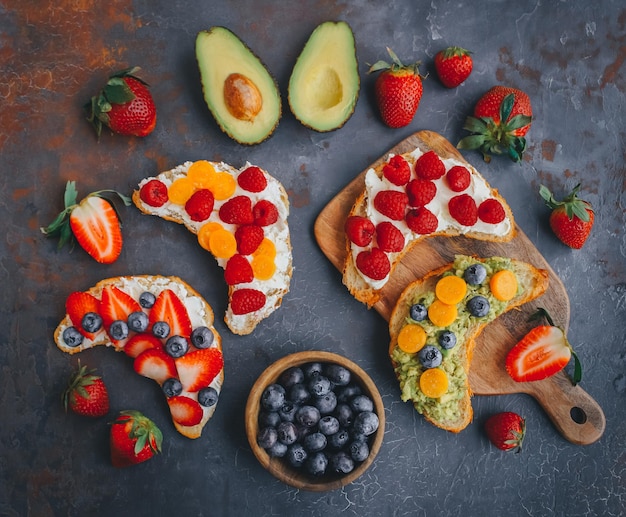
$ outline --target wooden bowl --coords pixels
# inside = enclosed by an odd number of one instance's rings
[[[383,440],[385,424],[385,414],[381,396],[376,386],[367,373],[356,364],[344,357],[333,353],[320,351],[305,351],[286,356],[269,366],[259,377],[253,386],[248,398],[245,413],[245,421],[247,437],[252,451],[261,464],[272,474],[281,481],[296,488],[314,491],[325,491],[337,489],[349,484],[363,474],[373,462],[379,450]],[[283,458],[271,458],[266,451],[257,444],[258,423],[261,395],[267,386],[276,382],[282,372],[291,367],[303,365],[310,362],[333,363],[346,367],[351,373],[352,381],[359,385],[364,393],[370,397],[374,404],[374,410],[379,420],[379,426],[377,431],[369,437],[370,453],[366,460],[355,466],[354,470],[341,477],[329,476],[313,477],[303,470],[297,469],[288,464]]]

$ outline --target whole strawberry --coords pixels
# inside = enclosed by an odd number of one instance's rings
[[[110,445],[111,459],[113,466],[120,468],[137,464],[148,460],[161,451],[162,439],[162,434],[156,424],[139,412],[133,410],[121,411],[111,427],[110,434]]]
[[[468,116],[463,127],[473,134],[462,139],[456,146],[460,149],[477,149],[481,151],[486,162],[491,161],[491,154],[506,155],[512,160],[516,162],[520,161],[526,148],[526,141],[525,136],[530,128],[532,119],[532,109],[530,100],[527,94],[518,89],[502,86],[494,86],[481,97],[475,106],[473,116]]]
[[[435,55],[434,62],[436,71],[442,84],[448,88],[455,88],[465,81],[471,73],[473,68],[473,61],[470,55],[471,52],[463,48],[456,46],[452,46],[440,51]]]
[[[521,451],[526,429],[524,418],[513,412],[503,412],[492,415],[485,423],[485,431],[490,441],[499,449],[506,451],[517,449],[516,453]]]
[[[103,125],[108,127],[114,132],[119,134],[145,137],[154,130],[156,123],[156,109],[153,98],[148,88],[148,84],[135,75],[140,67],[134,67],[119,71],[110,76],[106,85],[85,107],[88,112],[88,119],[94,126],[99,138]]]
[[[101,377],[93,374],[93,370],[88,371],[86,366],[81,366],[79,362],[79,366],[70,379],[67,387],[63,394],[63,402],[66,412],[68,408],[79,415],[97,418],[106,415],[109,410],[109,398],[107,389]]]
[[[419,73],[420,61],[409,65],[404,65],[390,48],[386,48],[392,60],[392,64],[381,60],[370,66],[369,73],[381,71],[375,82],[375,97],[383,122],[392,129],[406,126],[412,121],[417,110],[421,99],[423,90],[422,79]]]
[[[572,248],[577,249],[582,248],[590,233],[594,223],[594,212],[590,203],[578,198],[577,195],[581,185],[579,184],[561,201],[557,201],[548,188],[542,185],[540,187],[540,195],[545,201],[547,206],[552,209],[549,219],[549,223],[551,228],[555,234],[563,243]]]

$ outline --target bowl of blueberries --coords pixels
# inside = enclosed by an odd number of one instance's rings
[[[296,488],[314,491],[324,491],[338,489],[352,482],[365,472],[375,459],[383,440],[385,416],[382,399],[374,383],[364,370],[343,356],[324,351],[304,351],[285,356],[268,367],[257,380],[251,390],[245,410],[246,433],[252,451],[263,467],[280,480]]]

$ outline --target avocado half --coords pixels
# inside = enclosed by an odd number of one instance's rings
[[[288,87],[288,100],[290,108],[295,117],[304,125],[319,132],[328,132],[342,127],[353,113],[359,96],[360,82],[354,35],[349,23],[328,21],[318,25],[309,38],[296,62],[291,75]]]
[[[277,83],[261,60],[229,29],[216,25],[208,30],[199,32],[196,39],[195,51],[200,73],[204,99],[209,109],[222,131],[241,144],[248,145],[258,144],[268,138],[276,128],[282,113],[281,99]]]

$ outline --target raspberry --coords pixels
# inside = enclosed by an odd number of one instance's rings
[[[260,226],[252,225],[243,225],[238,228],[235,233],[235,238],[237,242],[237,249],[240,254],[245,255],[250,255],[254,253],[264,239],[264,231]]]
[[[473,226],[478,220],[478,212],[476,204],[473,198],[467,194],[460,194],[450,199],[448,206],[450,214],[456,221],[465,226]]]
[[[202,189],[195,192],[188,200],[185,205],[185,209],[192,220],[197,222],[206,220],[210,216],[214,206],[214,197],[212,192],[207,189]]]
[[[380,222],[376,228],[376,238],[378,246],[380,249],[386,252],[399,252],[404,249],[405,241],[404,237],[398,228],[389,222]]]
[[[465,167],[461,166],[454,166],[447,172],[446,177],[447,182],[450,189],[455,192],[461,192],[467,188],[471,182],[471,177],[469,171]]]
[[[374,199],[374,207],[382,214],[394,220],[400,220],[404,219],[405,211],[408,201],[408,197],[406,193],[393,190],[386,190],[377,193]]]
[[[229,224],[236,224],[240,225],[253,223],[254,219],[251,201],[249,197],[241,195],[232,198],[225,202],[219,209],[219,215],[222,221]]]
[[[271,201],[267,200],[259,200],[255,205],[253,209],[253,216],[254,224],[261,226],[267,226],[275,223],[278,219],[278,211],[275,205]]]
[[[250,166],[243,171],[238,177],[237,182],[241,188],[247,191],[256,193],[261,192],[267,187],[267,181],[261,169],[255,166]]]
[[[484,201],[478,206],[478,218],[484,222],[492,224],[497,224],[503,221],[506,216],[505,211],[501,203],[496,199],[491,198]]]
[[[153,179],[143,185],[140,190],[140,199],[145,203],[153,207],[162,207],[168,200],[168,190],[166,185],[159,180]]]
[[[435,232],[438,226],[438,221],[436,216],[431,211],[424,207],[418,207],[420,208],[413,209],[408,212],[406,218],[406,224],[414,233],[421,235],[426,235]]]
[[[406,160],[400,155],[394,155],[383,168],[383,175],[387,180],[396,185],[400,186],[404,185],[409,181],[411,172],[410,167]]]
[[[349,216],[346,221],[344,227],[347,236],[349,240],[358,246],[367,246],[372,240],[375,231],[375,227],[371,220],[362,216]]]
[[[437,154],[431,150],[422,155],[415,163],[415,171],[418,177],[425,179],[433,180],[441,178],[445,173],[445,166]]]
[[[236,254],[231,257],[226,264],[224,275],[227,285],[233,285],[250,282],[254,279],[253,271],[251,266],[247,259],[242,254]]]
[[[413,207],[424,206],[434,199],[437,191],[437,187],[433,181],[418,178],[410,181],[406,188],[409,206]]]
[[[250,313],[260,309],[265,305],[266,299],[265,294],[255,289],[247,288],[239,289],[233,292],[230,304],[233,314],[237,315],[241,315]]]
[[[356,260],[356,266],[364,275],[374,280],[382,280],[390,273],[390,263],[386,254],[380,248],[374,248],[369,251],[363,251],[358,254]]]

